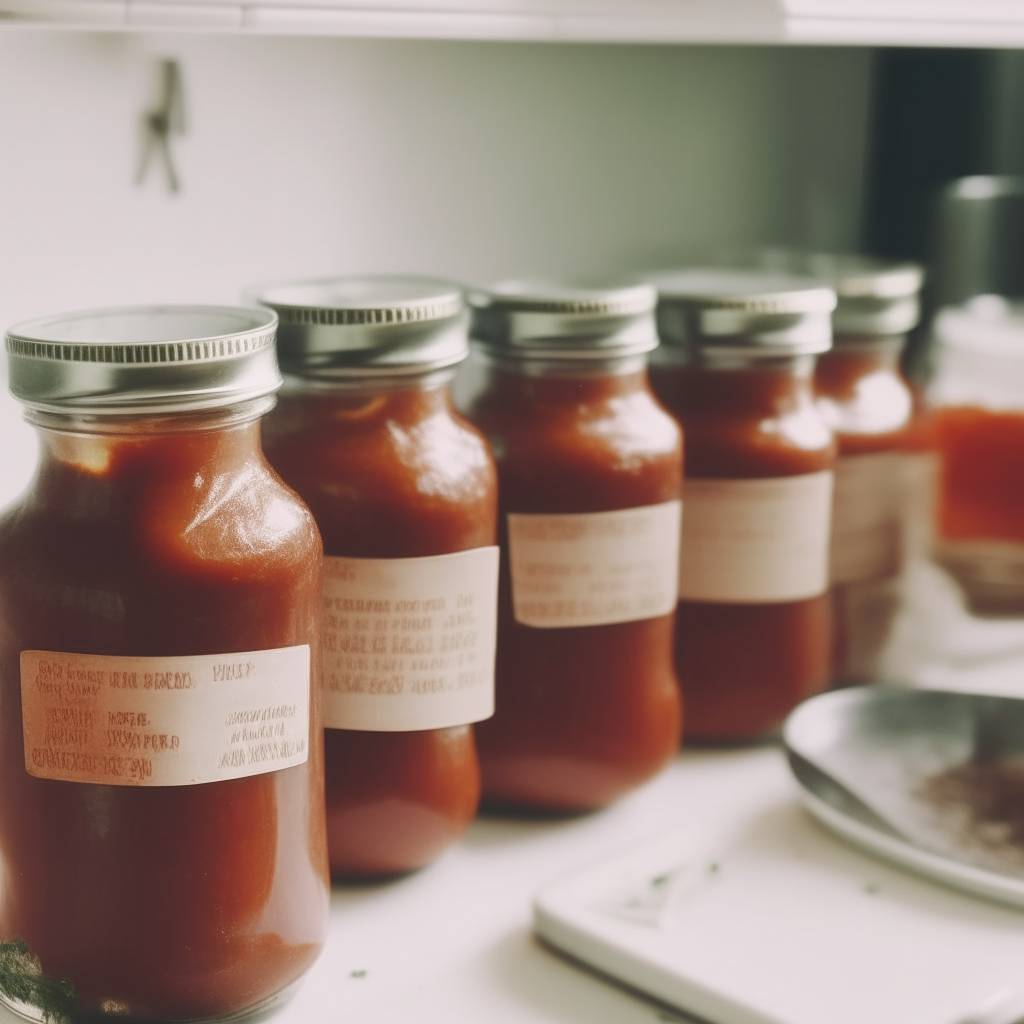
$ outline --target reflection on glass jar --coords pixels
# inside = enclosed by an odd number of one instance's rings
[[[280,314],[279,352],[288,383],[265,427],[265,444],[271,463],[312,508],[325,541],[324,668],[328,828],[331,868],[336,875],[382,875],[425,865],[461,835],[476,812],[481,787],[472,724],[492,714],[498,560],[496,472],[483,437],[453,409],[448,385],[468,350],[462,293],[448,283],[412,278],[369,277],[335,279],[274,287],[261,297]]]
[[[495,804],[537,809],[575,810],[602,806],[654,773],[673,756],[679,741],[680,697],[671,659],[676,599],[682,457],[679,428],[659,406],[647,386],[646,354],[656,343],[653,289],[647,286],[578,289],[512,284],[473,297],[473,336],[489,361],[488,380],[470,413],[492,444],[499,471],[502,549],[495,717],[478,729],[485,799]]]
[[[830,347],[830,314],[836,294],[817,282],[735,270],[692,270],[658,275],[658,324],[662,342],[651,376],[657,395],[682,424],[685,438],[686,468],[676,658],[686,709],[686,736],[715,740],[753,737],[776,727],[801,699],[824,688],[830,676],[830,611],[828,595],[828,561],[835,444],[815,404],[812,377],[815,356]]]
[[[317,661],[315,646],[321,546],[310,512],[273,474],[260,449],[259,422],[280,382],[273,353],[274,314],[215,307],[109,310],[33,321],[7,332],[11,388],[39,433],[41,460],[31,488],[0,518],[0,757],[5,781],[0,809],[0,849],[5,867],[0,898],[0,939],[8,970],[0,981],[0,997],[36,1018],[63,1019],[69,1012],[174,1021],[225,1017],[265,1005],[309,969],[325,939],[329,898],[324,827],[320,704],[309,683]]]
[[[940,463],[935,557],[960,583],[974,612],[986,614],[1019,614],[1024,612],[1024,307],[993,296],[985,296],[940,312],[933,327],[938,350],[936,374],[929,391]]]

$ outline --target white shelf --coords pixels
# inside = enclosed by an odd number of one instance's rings
[[[1013,48],[1024,47],[1024,3],[1019,0],[360,0],[248,0],[238,4],[215,0],[0,0],[0,13],[8,25],[33,24],[76,29],[227,31],[241,33],[393,38],[638,43],[800,43],[805,44],[959,46]]]

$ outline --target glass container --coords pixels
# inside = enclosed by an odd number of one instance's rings
[[[836,444],[814,401],[813,362],[831,343],[829,314],[836,302],[834,291],[815,282],[744,271],[692,269],[658,275],[660,348],[651,374],[655,392],[683,426],[687,461],[675,661],[686,706],[686,736],[709,740],[752,738],[775,728],[801,699],[824,688],[830,677],[831,622],[828,592],[828,555]]]
[[[919,429],[912,431],[913,396],[899,369],[908,332],[917,325],[922,271],[916,265],[887,263],[862,257],[817,255],[807,257],[807,270],[836,289],[839,302],[833,316],[833,348],[819,357],[815,378],[819,410],[836,437],[838,447],[830,563],[835,635],[833,674],[838,683],[863,683],[877,679],[880,655],[890,635],[899,604],[899,585],[905,563],[909,504],[917,496],[905,484],[913,479],[915,493],[924,479],[915,459],[920,461]]]
[[[40,436],[39,468],[28,490],[0,518],[0,853],[4,866],[0,891],[0,1000],[33,1019],[188,1021],[230,1018],[271,1004],[310,967],[325,941],[329,895],[323,804],[322,726],[315,677],[321,543],[312,515],[267,465],[260,448],[260,421],[280,383],[273,350],[276,318],[270,311],[211,307],[119,308],[51,317],[17,325],[6,336],[11,388]]]
[[[496,472],[484,438],[454,409],[448,388],[456,367],[469,352],[461,291],[447,283],[414,278],[364,277],[301,282],[267,289],[261,299],[280,315],[279,354],[287,379],[276,410],[265,422],[264,441],[270,462],[312,508],[325,542],[323,639],[328,835],[332,872],[342,876],[387,875],[423,866],[459,837],[476,813],[481,783],[472,724],[492,714],[498,560]]]
[[[933,432],[940,459],[935,559],[958,579],[973,611],[984,614],[1024,614],[1024,306],[993,296],[980,296],[959,307],[949,307],[939,312],[933,330],[936,347],[936,373],[927,393],[933,412]]]
[[[478,728],[485,800],[495,805],[538,810],[570,811],[602,806],[658,771],[678,749],[681,703],[672,660],[682,469],[681,432],[649,392],[645,355],[655,346],[654,291],[649,286],[581,288],[511,283],[472,296],[472,334],[488,364],[486,382],[470,413],[489,439],[498,465],[502,554],[495,717]]]

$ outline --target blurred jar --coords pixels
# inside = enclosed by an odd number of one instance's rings
[[[934,432],[940,460],[935,557],[961,584],[972,611],[982,614],[1024,614],[1024,306],[993,296],[980,296],[960,306],[941,310],[934,323],[936,373],[927,393],[934,410]]]
[[[908,463],[913,398],[898,368],[908,333],[918,322],[922,270],[915,265],[886,263],[861,257],[817,255],[807,257],[806,270],[835,288],[839,300],[833,316],[833,348],[820,356],[814,377],[819,410],[836,437],[838,447],[830,561],[830,574],[834,611],[834,679],[848,684],[876,679],[879,656],[890,634],[898,607],[900,575],[904,564],[904,481],[909,471],[919,489],[920,467]]]
[[[267,289],[260,300],[280,314],[279,352],[286,379],[277,407],[264,424],[264,446],[272,465],[311,507],[324,539],[323,660],[328,844],[332,873],[344,876],[384,875],[417,868],[429,862],[463,833],[478,808],[480,777],[472,724],[492,713],[498,555],[496,474],[485,440],[453,407],[448,389],[456,367],[469,352],[461,291],[447,283],[415,278],[365,277],[301,282]]]
[[[575,289],[543,285],[507,285],[473,297],[473,337],[489,361],[487,382],[470,413],[489,439],[498,463],[502,546],[495,717],[478,728],[485,799],[497,804],[533,809],[578,810],[602,806],[659,770],[678,750],[681,702],[672,657],[677,581],[682,458],[680,431],[649,391],[645,356],[656,344],[653,289],[648,286]]]
[[[828,589],[828,559],[835,443],[814,402],[813,375],[815,358],[832,344],[829,315],[836,302],[834,291],[814,281],[739,270],[690,270],[656,276],[661,344],[651,371],[655,392],[682,425],[685,438],[686,470],[676,650],[676,664],[686,708],[686,736],[718,740],[754,737],[778,726],[797,702],[824,688],[830,677],[831,634]]]

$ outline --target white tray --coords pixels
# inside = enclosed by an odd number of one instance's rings
[[[575,872],[541,889],[535,904],[535,929],[550,945],[632,987],[715,1024],[1011,1024],[1024,1014],[1024,913],[966,896],[909,875],[840,843],[809,818],[792,797],[757,809],[739,808]],[[1004,1005],[983,1016],[982,1007]]]

